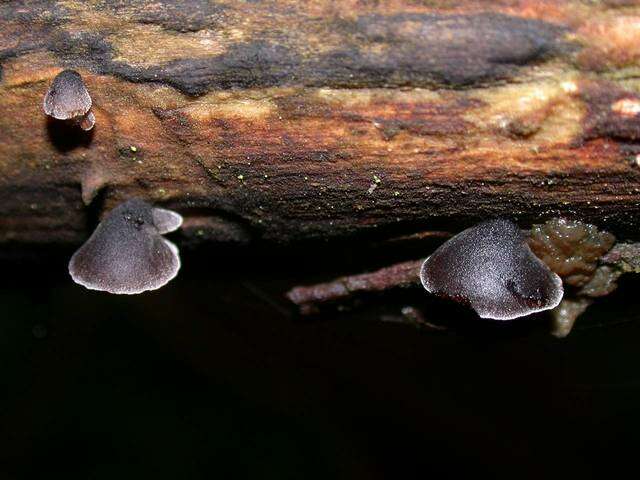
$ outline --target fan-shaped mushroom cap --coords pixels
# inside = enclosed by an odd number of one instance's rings
[[[170,210],[159,208],[152,208],[152,216],[154,224],[160,234],[170,233],[178,229],[182,224],[183,219],[182,216]]]
[[[79,73],[73,70],[64,70],[55,77],[45,96],[43,105],[45,114],[59,120],[66,120],[85,115],[90,109],[92,105],[92,101],[90,96]],[[85,129],[90,131],[90,127]]]
[[[95,123],[95,118],[94,113],[90,110],[85,116],[81,117],[81,119],[79,123],[80,127],[85,131],[89,131],[94,127]]]
[[[517,225],[507,220],[499,219],[481,223],[460,233],[441,246],[423,263],[420,276],[426,291],[470,305],[480,317],[501,320],[508,320],[556,307],[563,297],[562,280],[533,254]]]
[[[116,294],[135,294],[159,288],[167,283],[176,276],[181,264],[177,247],[160,235],[178,228],[182,220],[181,216],[168,210],[156,208],[139,199],[135,199],[126,202],[113,209],[98,226],[90,238],[72,257],[69,264],[69,272],[75,282],[89,289],[105,291]]]

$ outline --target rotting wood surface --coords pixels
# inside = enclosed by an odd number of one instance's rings
[[[78,244],[91,230],[86,204],[102,189],[95,201],[100,212],[136,195],[179,211],[186,217],[183,241],[246,244],[258,241],[292,242],[306,239],[403,235],[432,230],[456,231],[475,221],[501,215],[517,218],[523,226],[558,215],[589,221],[622,237],[635,235],[640,211],[640,4],[629,1],[419,1],[217,2],[196,0],[123,2],[107,1],[4,2],[0,8],[0,242],[7,244]],[[45,119],[41,101],[51,79],[64,67],[80,71],[93,98],[96,127],[86,134]]]

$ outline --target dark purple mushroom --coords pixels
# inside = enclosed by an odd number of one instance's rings
[[[501,320],[509,320],[556,307],[563,297],[562,280],[533,254],[526,242],[526,238],[515,223],[502,219],[485,222],[463,231],[438,248],[422,265],[420,276],[425,289],[431,293],[458,301],[473,308],[480,317]]]
[[[177,213],[164,209],[154,207],[139,199],[132,199],[114,208],[98,226],[90,238],[72,257],[69,264],[69,272],[75,282],[89,289],[104,291],[116,294],[136,294],[160,288],[176,276],[181,265],[177,247],[160,235],[179,229],[183,218]]]
[[[75,120],[83,130],[91,130],[95,123],[95,115],[90,111],[92,104],[92,100],[79,73],[73,70],[64,70],[55,77],[44,98],[43,107],[46,114],[57,120]]]

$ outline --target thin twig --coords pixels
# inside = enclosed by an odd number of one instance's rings
[[[399,263],[373,272],[341,277],[330,282],[307,286],[301,286],[291,289],[286,295],[288,299],[298,306],[302,314],[316,313],[321,305],[345,300],[357,294],[373,292],[382,292],[396,288],[414,286],[419,284],[419,272],[423,259]]]

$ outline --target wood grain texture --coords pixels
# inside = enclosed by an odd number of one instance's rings
[[[556,216],[574,217],[603,227],[623,238],[637,236],[640,208],[640,6],[638,2],[474,1],[248,1],[104,1],[4,2],[0,12],[0,242],[19,244],[78,244],[92,229],[83,199],[103,211],[135,195],[179,211],[186,217],[182,241],[245,244],[262,241],[289,242],[311,239],[389,237],[431,230],[457,231],[474,221],[502,215],[518,219],[522,225]],[[52,78],[65,67],[81,72],[93,99],[96,127],[87,134],[45,119],[41,100]]]

